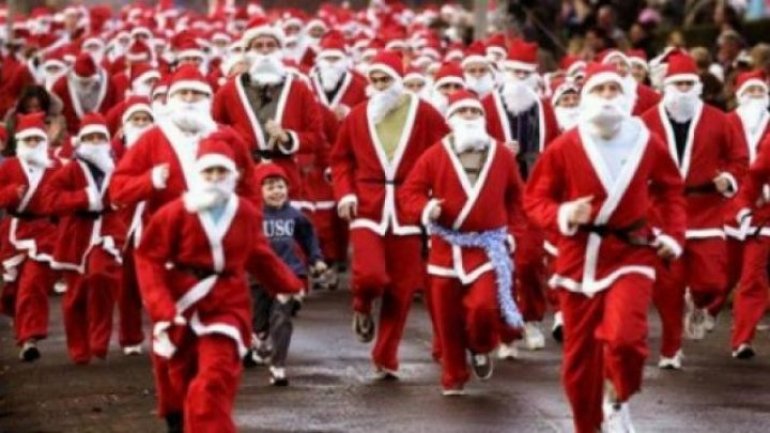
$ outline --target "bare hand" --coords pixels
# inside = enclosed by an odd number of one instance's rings
[[[657,251],[657,255],[661,258],[665,260],[669,260],[675,258],[676,255],[673,249],[669,246],[665,244],[661,244],[658,248]]]
[[[351,201],[340,206],[338,210],[338,214],[340,218],[346,221],[350,222],[356,217],[357,213],[357,203]]]
[[[441,207],[444,200],[437,200],[437,202],[431,209],[429,215],[429,219],[432,221],[437,221],[439,218],[442,212],[442,207]]]
[[[517,156],[520,151],[520,145],[518,141],[514,140],[512,141],[505,142],[505,145]]]
[[[288,135],[284,129],[276,122],[272,119],[267,121],[265,128],[267,133],[270,137],[280,142],[284,143],[290,140],[289,139]]]
[[[334,106],[333,111],[338,121],[342,120],[346,117],[350,110],[350,108],[344,105],[339,105],[335,107]]]
[[[569,218],[569,222],[574,225],[581,225],[589,223],[591,220],[591,214],[592,208],[590,203],[593,199],[593,195],[589,196],[586,196],[579,198],[573,202],[575,205]]]
[[[163,163],[158,166],[159,168],[158,172],[160,177],[164,182],[168,180],[170,173],[169,164],[167,163]]]
[[[721,176],[721,175],[714,178],[713,181],[715,185],[718,192],[723,194],[729,191],[732,186],[729,180],[726,176]]]

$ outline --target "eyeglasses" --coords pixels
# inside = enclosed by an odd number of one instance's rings
[[[370,83],[375,85],[378,84],[382,83],[383,84],[387,84],[393,81],[393,78],[388,76],[374,77],[376,76],[370,76],[369,79]]]

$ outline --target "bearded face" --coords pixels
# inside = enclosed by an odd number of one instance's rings
[[[47,137],[37,136],[19,140],[16,150],[16,154],[18,158],[31,166],[42,168],[50,166],[50,160],[48,154],[48,141]]]
[[[336,88],[343,77],[347,70],[347,66],[343,59],[339,58],[327,59],[323,58],[318,60],[317,65],[318,76],[324,91],[329,92]]]
[[[225,204],[230,197],[234,194],[237,182],[237,174],[229,169],[222,167],[210,167],[200,169],[194,177],[192,185],[189,192],[184,195],[184,200],[185,208],[190,212],[201,212]]]
[[[196,134],[215,129],[216,126],[211,115],[211,100],[209,96],[198,95],[193,97],[183,94],[184,90],[170,96],[164,110],[167,117],[180,129],[185,132]]]
[[[280,83],[286,77],[287,72],[282,60],[282,54],[279,49],[267,54],[259,52],[251,51],[247,54],[247,58],[249,65],[249,73],[252,80],[256,83],[262,85],[274,85]]]
[[[75,156],[79,159],[90,162],[97,167],[104,173],[108,173],[114,171],[114,162],[110,143],[105,136],[92,139],[86,142],[85,141],[78,144],[75,150]]]
[[[401,98],[405,91],[401,80],[393,80],[388,86],[378,87],[370,86],[371,95],[368,104],[368,108],[375,124],[379,123],[385,116],[396,108]]]
[[[619,130],[622,123],[629,115],[625,109],[625,105],[622,82],[607,82],[609,83],[598,84],[587,94],[582,99],[580,103],[580,115],[579,120],[586,122],[589,127],[598,135],[604,138],[608,138],[614,136]]]
[[[485,149],[490,144],[490,138],[486,129],[486,123],[483,115],[476,113],[458,113],[454,114],[448,119],[448,123],[452,131],[454,148],[457,153],[463,153],[469,151],[479,151]]]
[[[464,78],[467,88],[473,91],[481,98],[482,98],[494,90],[495,84],[495,80],[491,72],[487,72],[481,75],[465,74]]]
[[[663,103],[666,110],[673,120],[679,123],[683,123],[691,120],[699,108],[703,104],[700,98],[702,91],[702,84],[699,82],[687,81],[670,83],[665,85],[664,90]]]
[[[752,85],[744,91],[738,96],[738,105],[737,112],[740,117],[743,124],[750,132],[755,133],[763,126],[763,123],[770,113],[768,113],[768,107],[770,104],[770,97],[765,86],[756,85]]]

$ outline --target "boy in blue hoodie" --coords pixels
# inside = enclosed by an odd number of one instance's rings
[[[281,168],[273,163],[259,165],[255,175],[257,184],[261,186],[263,202],[263,222],[264,232],[273,250],[294,272],[301,279],[307,281],[308,273],[319,274],[326,269],[313,226],[307,217],[288,203],[288,178]],[[288,386],[288,381],[285,371],[285,364],[293,331],[292,316],[298,307],[299,300],[285,295],[271,297],[266,290],[258,285],[253,285],[254,311],[254,347],[246,361],[247,363],[265,364],[269,357],[270,383],[276,386]]]

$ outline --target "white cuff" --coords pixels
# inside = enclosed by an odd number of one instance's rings
[[[663,234],[661,234],[656,237],[654,243],[657,247],[662,245],[667,247],[671,249],[674,254],[675,258],[680,257],[683,251],[682,246],[677,242],[670,236]]]
[[[752,213],[750,208],[743,208],[738,211],[738,212],[736,216],[736,220],[739,225],[743,224],[743,220],[747,217],[750,217]]]
[[[291,147],[287,147],[287,144],[282,143],[278,143],[277,147],[281,153],[288,155],[294,154],[298,151],[300,144],[299,137],[294,131],[286,130],[287,134],[292,138],[288,144]]]
[[[717,177],[717,179],[722,178],[727,179],[730,184],[730,189],[722,194],[726,197],[731,198],[736,194],[738,190],[738,186],[737,182],[735,178],[731,173],[727,172],[721,172]]]
[[[572,236],[577,233],[578,229],[577,225],[573,225],[568,221],[572,213],[573,213],[577,203],[571,202],[566,202],[559,206],[557,217],[557,223],[560,233],[566,236]]]
[[[99,193],[92,188],[87,187],[85,190],[88,197],[88,210],[94,212],[100,212],[103,208],[101,200]]]
[[[516,250],[516,242],[514,236],[510,234],[507,235],[506,241],[508,248],[510,254],[513,254]]]
[[[162,166],[156,166],[152,168],[151,173],[152,184],[155,189],[165,189],[167,185],[167,179],[162,174]]]
[[[766,202],[770,201],[770,185],[766,184],[764,184],[762,188],[762,196],[765,202]]]
[[[430,217],[431,213],[432,213],[433,209],[440,205],[440,201],[436,199],[430,199],[425,206],[422,211],[420,220],[423,226],[427,227],[432,221]]]
[[[356,204],[358,203],[357,197],[353,194],[348,194],[341,198],[338,203],[337,206],[338,211],[343,207],[351,203]]]

